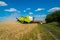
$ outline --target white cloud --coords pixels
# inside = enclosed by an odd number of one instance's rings
[[[34,11],[39,11],[44,10],[44,8],[38,8]]]
[[[41,15],[37,15],[33,17],[35,17],[35,20],[45,20],[46,16],[45,14]]]
[[[28,8],[25,10],[30,10],[32,8]]]
[[[60,7],[54,7],[50,9],[49,8],[48,12],[54,12],[60,10]]]
[[[27,10],[31,10],[31,8],[27,8],[23,11],[26,12]]]
[[[3,11],[12,12],[20,12],[20,11],[14,8],[9,8],[11,9],[6,9]]]
[[[3,1],[0,1],[0,6],[7,6],[8,4]]]
[[[26,12],[26,10],[23,11]]]
[[[12,21],[16,21],[16,16],[18,18],[20,15],[20,11],[14,8],[9,8],[11,9],[5,9],[4,11],[8,12],[12,12],[11,15],[7,16],[4,18],[3,17],[4,20],[2,21],[7,21],[11,20]]]
[[[29,12],[29,14],[34,14],[31,12]]]
[[[43,14],[39,15],[34,16],[36,17],[46,17],[46,15],[41,15]]]

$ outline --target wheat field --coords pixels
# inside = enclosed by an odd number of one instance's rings
[[[10,21],[8,22],[1,22],[0,25],[0,40],[41,40],[40,34],[39,33],[37,28],[36,30],[37,24],[36,23],[28,24],[24,24],[17,22]]]

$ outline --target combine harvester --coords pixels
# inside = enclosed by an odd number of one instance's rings
[[[42,21],[38,20],[40,21],[33,20],[35,19],[35,17],[29,16],[26,16],[22,17],[16,18],[18,22],[25,23],[41,23],[42,25]]]

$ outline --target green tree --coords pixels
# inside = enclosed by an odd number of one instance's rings
[[[52,22],[60,22],[60,10],[58,11],[52,12],[52,13],[47,15],[45,20],[46,20],[47,23]]]

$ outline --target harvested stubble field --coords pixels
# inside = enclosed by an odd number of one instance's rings
[[[37,28],[36,30],[37,24],[36,23],[28,24],[24,24],[17,22],[1,22],[0,25],[0,40],[41,40],[40,33],[39,33]]]

